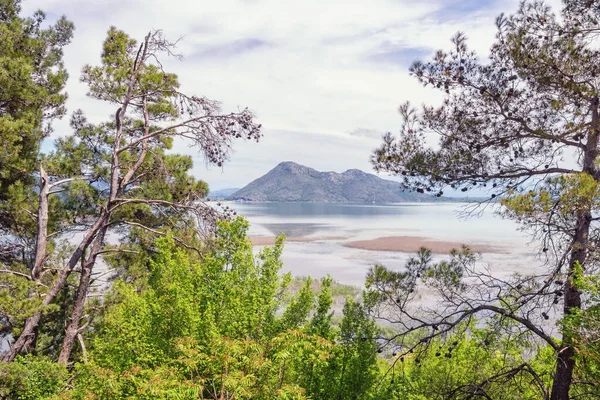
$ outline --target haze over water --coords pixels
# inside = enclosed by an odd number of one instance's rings
[[[283,231],[289,239],[283,253],[284,271],[291,271],[295,275],[309,275],[317,278],[328,274],[341,283],[362,285],[368,268],[377,263],[400,270],[412,253],[393,251],[377,251],[345,247],[345,243],[361,240],[370,240],[385,237],[415,237],[493,248],[490,252],[483,252],[481,262],[482,266],[488,266],[495,275],[505,276],[517,271],[524,273],[533,272],[539,263],[536,257],[536,244],[531,244],[528,235],[518,230],[518,225],[512,221],[503,219],[494,213],[491,206],[480,216],[461,218],[459,214],[464,210],[465,204],[455,203],[410,203],[379,205],[300,203],[234,203],[230,205],[249,220],[251,225],[249,235],[255,237],[272,237]],[[441,259],[444,255],[436,255],[435,259]]]

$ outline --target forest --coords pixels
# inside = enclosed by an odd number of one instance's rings
[[[0,399],[428,399],[594,399],[600,397],[600,279],[599,270],[600,146],[600,1],[565,0],[559,10],[538,1],[524,1],[516,12],[496,18],[497,35],[487,60],[468,48],[466,35],[460,32],[428,61],[414,61],[410,76],[444,96],[440,106],[400,104],[401,126],[397,134],[385,134],[377,150],[364,149],[376,171],[402,176],[404,190],[442,196],[444,189],[489,191],[488,204],[498,205],[502,217],[516,221],[539,245],[543,273],[515,273],[506,279],[481,268],[481,255],[464,245],[439,259],[424,247],[410,257],[401,271],[374,264],[366,273],[364,288],[342,285],[330,277],[313,279],[282,272],[285,235],[257,252],[248,237],[249,223],[225,203],[207,200],[208,184],[192,175],[193,158],[173,151],[175,141],[192,145],[208,165],[226,168],[236,143],[263,139],[263,127],[250,108],[224,111],[218,101],[184,91],[177,75],[165,69],[165,59],[183,60],[175,45],[160,29],[136,39],[121,29],[107,26],[99,64],[67,72],[62,54],[78,31],[66,15],[49,24],[44,11],[23,15],[20,0],[0,0],[0,387]],[[66,110],[68,74],[77,74],[89,97],[114,110],[102,123],[89,122],[85,110]],[[57,136],[50,150],[42,150],[42,142],[53,136],[53,122],[64,117],[69,119],[70,133]],[[435,306],[421,304],[420,292],[435,297]]]

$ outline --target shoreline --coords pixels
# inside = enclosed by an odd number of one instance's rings
[[[507,248],[481,243],[466,243],[458,241],[450,241],[438,240],[433,238],[414,236],[391,236],[379,237],[374,239],[346,241],[349,237],[339,236],[305,237],[300,236],[290,236],[285,239],[286,242],[296,242],[307,243],[319,241],[339,241],[342,247],[378,252],[416,253],[422,247],[429,249],[434,254],[448,254],[454,249],[460,250],[464,244],[468,246],[473,252],[480,253],[485,253],[508,254]],[[249,236],[252,246],[271,246],[275,244],[275,236],[257,236]]]
[[[312,237],[290,236],[285,238],[285,242],[304,242],[304,243],[320,241],[329,240],[347,240],[349,237],[341,236],[334,236]],[[271,246],[275,244],[276,236],[267,236],[255,235],[253,236],[248,236],[253,246]]]

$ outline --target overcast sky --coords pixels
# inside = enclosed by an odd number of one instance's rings
[[[396,107],[407,100],[417,103],[439,103],[439,95],[430,89],[422,88],[408,73],[408,68],[415,59],[428,60],[436,49],[449,49],[449,38],[460,29],[468,35],[470,46],[485,58],[495,35],[494,19],[500,12],[513,13],[518,5],[518,0],[166,0],[23,0],[23,14],[28,15],[36,9],[46,10],[50,22],[65,14],[76,26],[74,40],[65,51],[65,60],[70,76],[67,86],[69,112],[81,107],[94,122],[106,120],[115,111],[99,102],[86,98],[86,86],[79,82],[80,69],[85,63],[99,64],[102,42],[109,27],[113,25],[140,40],[150,29],[162,29],[168,38],[176,39],[183,36],[178,50],[186,57],[182,62],[172,61],[167,64],[169,71],[179,74],[183,91],[221,101],[225,112],[247,107],[254,111],[263,127],[264,137],[260,143],[237,142],[230,162],[222,168],[207,169],[203,160],[196,151],[183,143],[177,144],[176,150],[195,156],[194,174],[208,182],[212,189],[241,187],[267,172],[281,161],[294,161],[320,170],[341,172],[352,167],[371,172],[369,158],[383,132],[399,130],[400,122]],[[68,134],[68,118],[55,124],[55,136]]]

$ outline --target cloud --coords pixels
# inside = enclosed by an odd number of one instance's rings
[[[269,42],[254,38],[248,38],[244,39],[241,39],[215,46],[208,47],[190,55],[187,58],[188,61],[199,60],[204,60],[212,58],[222,58],[239,56],[245,53],[269,46]]]
[[[433,49],[429,48],[411,47],[406,47],[406,44],[395,44],[388,42],[384,42],[377,51],[368,55],[366,60],[377,63],[387,63],[397,65],[406,69],[416,60],[420,60],[432,55]]]
[[[460,20],[465,18],[465,16],[472,16],[473,14],[482,13],[486,14],[492,10],[496,11],[501,7],[506,7],[506,2],[502,0],[447,0],[440,9],[436,10],[426,17],[437,20],[437,21],[446,22],[454,20]],[[513,10],[505,10],[509,12]]]
[[[384,134],[384,132],[378,130],[365,128],[358,128],[349,132],[350,135],[355,136],[370,138],[377,139],[381,139],[381,138]]]
[[[254,111],[266,131],[261,144],[235,143],[236,152],[224,169],[206,169],[202,160],[198,158],[194,173],[207,179],[213,188],[242,186],[283,160],[293,160],[318,169],[341,171],[351,168],[370,169],[369,159],[371,151],[379,144],[378,132],[396,131],[401,123],[396,106],[407,100],[416,103],[438,104],[442,95],[429,88],[424,88],[408,75],[407,68],[415,59],[428,60],[436,49],[450,49],[450,37],[463,30],[470,39],[468,45],[485,58],[495,35],[494,19],[500,11],[514,12],[520,0],[374,0],[367,2],[339,0],[322,1],[238,0],[29,0],[22,3],[26,15],[41,7],[54,16],[66,14],[76,25],[74,42],[65,50],[65,62],[70,74],[68,85],[70,112],[82,107],[91,121],[101,121],[111,117],[115,108],[86,97],[87,88],[79,80],[79,72],[85,63],[98,64],[100,60],[102,42],[109,27],[113,25],[140,40],[151,29],[161,28],[169,39],[183,38],[178,49],[186,59],[182,62],[170,59],[164,60],[165,68],[179,75],[182,91],[221,101],[225,112],[247,107]],[[55,137],[69,133],[68,118],[55,124]],[[174,150],[196,155],[185,143],[177,143]]]

